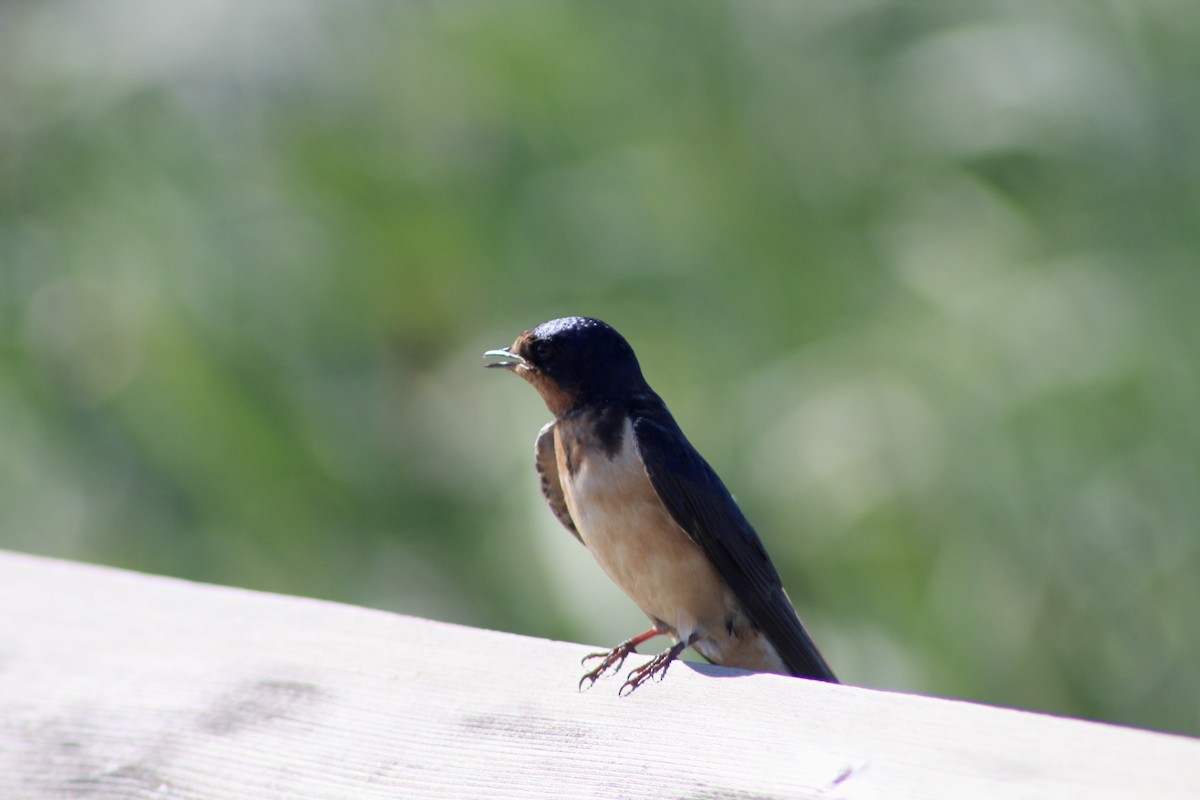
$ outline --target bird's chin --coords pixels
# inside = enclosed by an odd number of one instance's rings
[[[541,372],[522,364],[514,371],[535,388],[546,404],[551,413],[558,417],[576,404],[577,396],[563,389],[557,382]]]

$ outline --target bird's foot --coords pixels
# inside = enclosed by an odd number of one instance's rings
[[[644,664],[634,668],[630,672],[628,677],[618,692],[622,696],[627,696],[644,683],[658,675],[660,681],[664,677],[670,665],[688,645],[686,642],[679,642]]]
[[[580,662],[585,665],[590,661],[601,658],[601,663],[594,669],[584,674],[579,683],[579,690],[582,691],[594,684],[596,680],[610,670],[615,672],[619,671],[628,655],[636,651],[637,646],[659,633],[656,629],[651,629],[621,643],[610,651],[593,653],[584,657]]]
[[[609,651],[590,654],[584,657],[582,663],[586,664],[589,660],[598,659],[603,659],[599,665],[582,676],[579,683],[579,691],[590,688],[592,684],[609,670],[619,671],[625,660],[630,653],[635,651],[635,647],[628,647],[624,643]]]

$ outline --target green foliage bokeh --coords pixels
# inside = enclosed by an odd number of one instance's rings
[[[530,634],[613,644],[644,623],[541,504],[529,457],[546,410],[528,386],[480,368],[480,355],[543,319],[579,313],[606,318],[634,343],[649,379],[755,521],[814,635],[844,680],[1200,734],[1200,538],[1200,321],[1200,24],[1190,3],[887,2],[515,3],[14,2],[0,9],[0,546],[209,581],[322,597]]]

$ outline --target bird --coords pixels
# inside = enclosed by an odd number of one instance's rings
[[[652,627],[605,652],[587,655],[582,662],[600,661],[578,683],[582,691],[610,671],[618,674],[627,656],[649,639],[663,634],[674,642],[671,647],[631,670],[618,692],[627,695],[657,675],[661,682],[672,662],[690,645],[710,663],[836,683],[836,678],[798,616],[759,537],[720,478],[684,435],[663,400],[648,386],[633,348],[614,328],[599,319],[575,316],[549,320],[521,333],[510,347],[486,351],[487,367],[510,371],[534,386],[554,418],[541,429],[535,441],[535,465],[544,499],[559,522],[588,549],[610,579],[649,617]]]

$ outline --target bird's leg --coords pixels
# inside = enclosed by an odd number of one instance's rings
[[[660,680],[664,677],[669,666],[689,645],[689,641],[681,641],[656,656],[648,662],[631,670],[627,679],[618,692],[622,696],[626,696],[645,682],[658,675]]]
[[[638,645],[661,633],[657,628],[652,628],[644,632],[628,639],[609,651],[589,654],[582,659],[581,663],[586,664],[593,659],[603,659],[598,667],[586,673],[580,680],[579,689],[589,688],[600,677],[609,670],[619,671],[624,661],[629,654],[635,652]]]

